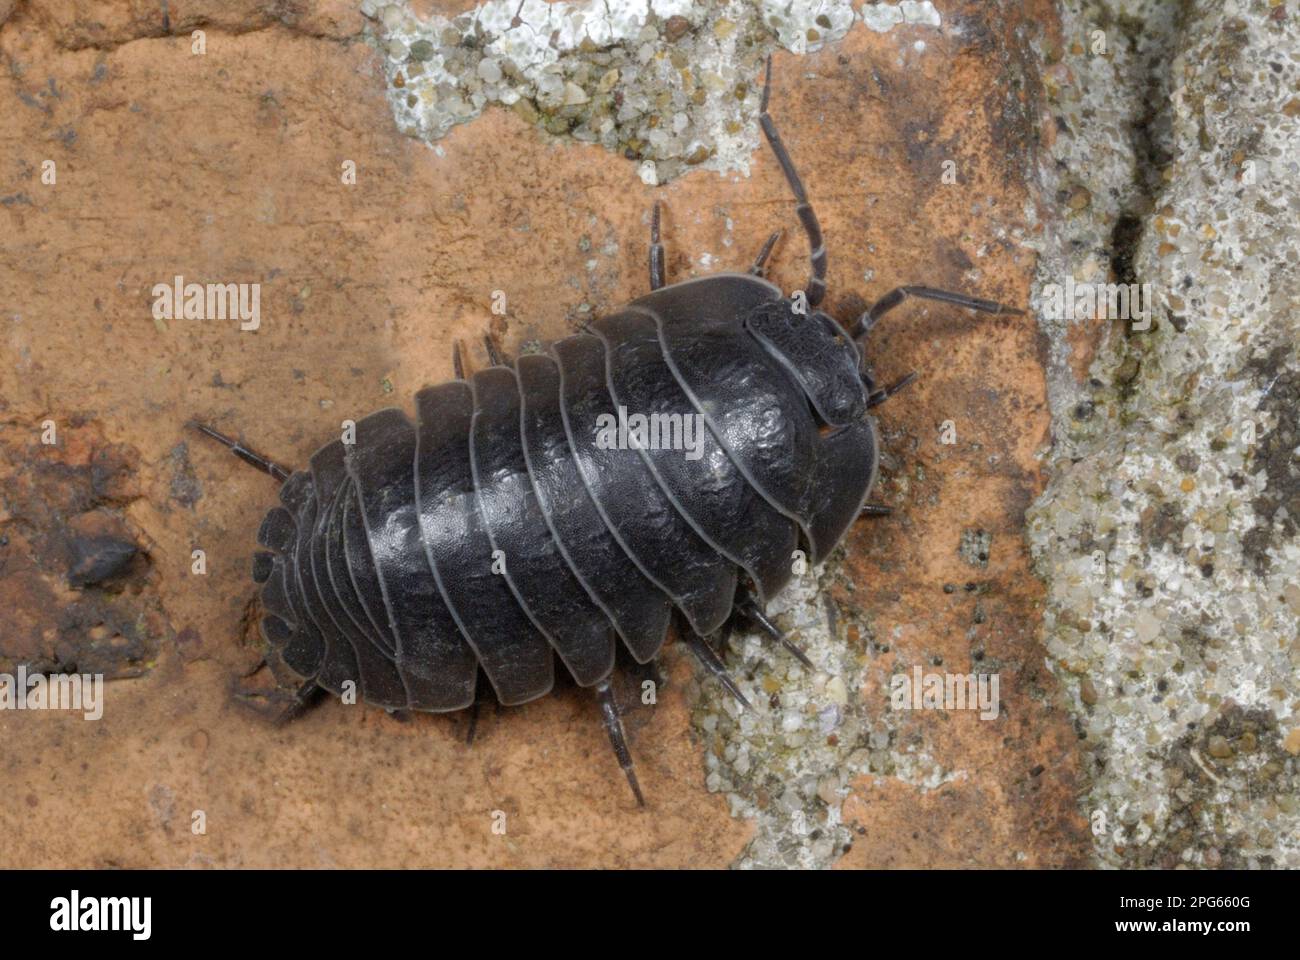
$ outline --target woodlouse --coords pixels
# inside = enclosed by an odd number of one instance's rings
[[[445,712],[474,706],[480,670],[503,705],[523,704],[552,690],[555,654],[580,686],[594,688],[611,742],[639,803],[643,803],[610,685],[619,638],[637,662],[648,663],[662,647],[674,609],[680,613],[682,637],[701,662],[745,703],[705,637],[740,617],[808,662],[764,614],[765,601],[789,582],[797,549],[814,565],[827,555],[859,514],[889,512],[865,503],[879,464],[876,431],[868,411],[912,379],[878,390],[866,368],[862,343],[876,319],[911,295],[989,312],[1022,312],[996,303],[923,286],[900,287],[879,299],[847,333],[818,307],[824,295],[827,260],[818,220],[767,109],[771,68],[769,60],[760,113],[761,128],[785,175],[811,248],[808,286],[788,299],[762,273],[778,234],[768,240],[748,273],[727,273],[666,285],[657,204],[651,222],[650,293],[540,353],[507,365],[487,342],[495,364],[465,379],[457,350],[457,380],[419,391],[415,424],[399,408],[381,410],[356,423],[354,443],[333,440],[312,455],[309,469],[291,472],[208,426],[199,428],[281,482],[281,502],[261,524],[253,578],[263,585],[263,636],[304,681],[301,698],[321,688],[339,695],[350,681],[366,702],[392,709]],[[614,450],[599,442],[597,424],[621,409],[676,422],[701,417],[698,457],[644,443]]]

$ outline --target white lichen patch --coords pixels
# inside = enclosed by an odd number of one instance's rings
[[[842,38],[860,18],[873,30],[884,31],[900,24],[939,27],[942,19],[930,2],[869,3],[858,14],[849,0],[730,0],[718,4],[695,0],[577,0],[570,2],[490,0],[459,16],[420,18],[405,4],[364,0],[362,10],[371,19],[371,40],[383,54],[390,103],[401,130],[431,143],[492,105],[507,107],[554,135],[602,145],[638,163],[637,174],[645,184],[663,184],[694,166],[745,173],[758,141],[756,120],[761,94],[762,61],[777,47],[801,54]]]
[[[842,856],[854,838],[841,810],[855,780],[865,775],[894,778],[926,791],[965,777],[962,772],[946,770],[930,756],[921,737],[900,737],[900,716],[887,708],[888,696],[863,698],[868,682],[870,628],[864,623],[850,623],[829,601],[829,590],[837,565],[834,561],[797,578],[769,603],[768,612],[815,664],[812,671],[758,633],[735,633],[726,664],[754,709],[745,710],[716,683],[701,674],[701,694],[696,701],[695,724],[705,741],[706,788],[726,795],[732,815],[754,820],[756,836],[737,863],[738,868],[823,868]]]
[[[862,13],[863,21],[868,28],[878,32],[885,32],[900,24],[921,24],[937,27],[941,25],[941,15],[930,1],[918,2],[914,0],[903,0],[896,5],[883,3],[865,4]]]
[[[1050,664],[1061,679],[1088,757],[1091,788],[1083,800],[1100,862],[1118,866],[1300,866],[1300,541],[1300,468],[1300,358],[1296,355],[1300,318],[1300,56],[1300,27],[1272,4],[1120,2],[1106,4],[1077,0],[1063,9],[1065,50],[1045,51],[1045,86],[1058,131],[1042,173],[1051,197],[1063,207],[1040,261],[1038,290],[1066,281],[1151,283],[1155,301],[1150,331],[1112,320],[1074,320],[1111,327],[1082,387],[1069,375],[1071,321],[1043,320],[1052,342],[1053,481],[1030,515],[1029,533],[1039,572],[1047,580],[1046,641]]]

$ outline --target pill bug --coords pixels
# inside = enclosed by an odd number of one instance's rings
[[[417,392],[415,422],[398,408],[383,409],[357,422],[352,442],[332,441],[312,455],[308,469],[290,471],[205,423],[197,428],[281,483],[280,502],[261,523],[252,576],[262,586],[262,636],[302,681],[300,699],[322,689],[339,695],[350,683],[365,702],[394,710],[444,712],[476,707],[480,673],[502,705],[524,704],[552,690],[556,656],[581,688],[593,688],[610,741],[639,805],[644,803],[610,685],[618,642],[642,665],[658,655],[674,617],[686,645],[744,706],[747,702],[706,637],[741,619],[811,667],[810,662],[764,614],[765,603],[791,579],[797,549],[814,565],[827,556],[858,515],[889,512],[866,501],[878,473],[878,439],[870,410],[913,379],[879,389],[867,369],[862,343],[877,319],[911,295],[994,313],[1022,312],[985,300],[923,286],[901,286],[875,302],[848,331],[817,308],[825,295],[827,259],[818,220],[767,108],[772,74],[768,60],[760,111],[760,126],[782,169],[810,246],[810,275],[804,290],[787,298],[763,273],[779,233],[769,238],[747,273],[726,273],[666,284],[658,204],[651,218],[650,292],[550,348],[508,364],[487,338],[492,365],[466,377],[458,344],[453,356],[457,379]],[[692,457],[637,432],[624,447],[601,442],[600,428],[629,410],[675,429],[701,423]]]

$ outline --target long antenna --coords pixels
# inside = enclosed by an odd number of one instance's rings
[[[274,478],[282,484],[290,477],[290,471],[234,439],[203,423],[195,421],[193,424],[200,432],[222,444],[243,461]]]

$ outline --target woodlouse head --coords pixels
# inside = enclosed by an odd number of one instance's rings
[[[759,304],[745,319],[746,329],[764,348],[788,370],[799,384],[817,415],[825,424],[835,427],[860,421],[866,413],[868,395],[859,373],[861,359],[858,346],[833,318],[822,312],[801,310],[801,301],[784,299]]]

